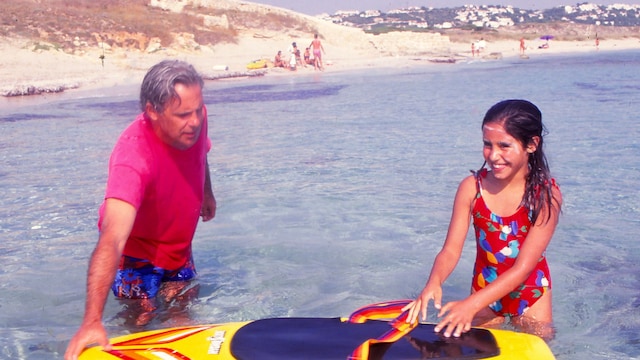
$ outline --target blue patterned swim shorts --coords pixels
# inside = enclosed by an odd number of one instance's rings
[[[147,299],[154,298],[157,294],[163,282],[172,281],[187,281],[193,279],[197,274],[192,258],[182,267],[176,270],[167,270],[154,266],[150,261],[127,256],[123,255],[112,287],[113,294],[118,298],[135,299]]]

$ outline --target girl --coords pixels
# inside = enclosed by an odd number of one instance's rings
[[[444,336],[458,336],[470,330],[472,325],[494,325],[508,318],[516,325],[545,338],[553,338],[551,294],[551,282],[545,252],[557,224],[562,202],[560,190],[551,177],[543,147],[543,126],[539,109],[533,104],[524,100],[506,100],[496,104],[487,111],[482,124],[484,163],[480,170],[462,180],[455,196],[451,220],[443,247],[436,257],[430,276],[419,297],[402,310],[409,310],[408,322],[415,322],[419,315],[426,320],[428,302],[432,300],[441,320],[435,327],[436,332],[444,331]],[[471,219],[474,225],[477,249],[471,293],[467,298],[442,305],[442,285],[458,263]]]

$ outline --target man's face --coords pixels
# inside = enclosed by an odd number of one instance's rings
[[[175,148],[182,150],[188,149],[196,143],[200,135],[203,122],[203,105],[202,88],[198,85],[192,85],[188,86],[180,83],[175,85],[175,88],[178,98],[171,99],[162,112],[157,111],[149,104],[147,104],[146,111],[151,120],[154,131],[160,138],[165,143]]]

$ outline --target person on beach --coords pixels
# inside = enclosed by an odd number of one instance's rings
[[[318,34],[314,34],[314,39],[311,43],[309,47],[313,50],[312,51],[314,58],[314,69],[317,70],[324,70],[322,59],[322,55],[325,51],[321,42],[319,38]]]
[[[296,66],[300,66],[301,65],[304,67],[306,67],[306,63],[303,63],[302,58],[301,52],[299,48],[296,47],[295,51],[296,65]]]
[[[82,323],[67,347],[65,359],[76,359],[87,345],[94,343],[108,348],[109,344],[102,318],[109,288],[118,299],[135,299],[146,304],[143,308],[153,311],[153,300],[158,296],[171,296],[181,292],[196,275],[191,246],[199,217],[205,222],[215,218],[216,202],[212,188],[207,157],[211,144],[208,134],[207,112],[202,96],[203,80],[190,63],[174,60],[165,60],[153,66],[146,74],[141,85],[140,102],[142,113],[126,128],[117,141],[111,154],[105,196],[99,212],[99,238],[89,263],[85,312]]]
[[[483,39],[485,38],[481,38],[477,43],[477,46],[476,46],[478,54],[480,54],[480,52],[485,50],[487,45],[485,40]]]
[[[279,50],[276,55],[274,61],[274,67],[285,67],[285,63],[283,59],[282,58],[282,52]]]
[[[460,336],[474,326],[490,326],[499,324],[508,319],[516,326],[547,339],[554,337],[552,322],[551,279],[545,253],[557,225],[563,199],[558,186],[551,176],[543,148],[543,126],[541,113],[535,105],[525,100],[505,100],[496,104],[487,111],[482,124],[484,165],[462,180],[456,193],[449,228],[443,247],[437,255],[427,282],[420,295],[402,310],[409,310],[407,322],[414,323],[420,315],[426,320],[428,303],[432,301],[440,319],[435,328],[436,332],[444,331],[444,336]],[[442,304],[442,286],[459,261],[470,223],[474,224],[477,252],[470,295],[464,299]]]
[[[525,53],[525,41],[524,37],[521,37],[520,39],[520,43],[519,47],[520,51],[520,55],[524,55]]]
[[[296,53],[298,50],[296,42],[291,42],[293,43],[289,46],[288,51],[290,55],[289,60],[289,64],[290,70],[295,71],[297,68],[297,62]]]
[[[305,66],[308,65],[312,65],[312,61],[310,55],[310,50],[308,46],[306,49],[305,47],[305,51],[303,55],[303,59]]]

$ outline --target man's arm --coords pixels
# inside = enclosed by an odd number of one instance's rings
[[[65,355],[66,360],[76,359],[86,346],[95,343],[102,346],[109,346],[107,335],[102,322],[103,311],[111,284],[113,283],[119,260],[134,223],[136,215],[136,209],[128,203],[115,199],[107,199],[105,205],[105,211],[102,223],[102,228],[97,245],[92,254],[87,277],[87,291],[84,317],[81,326],[69,343]]]
[[[213,192],[210,175],[208,160],[206,163],[205,172],[204,193],[204,197],[201,212],[202,219],[206,222],[214,218],[216,213],[217,205],[215,197]]]

